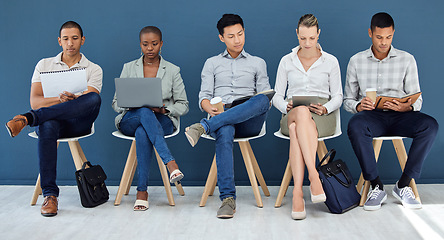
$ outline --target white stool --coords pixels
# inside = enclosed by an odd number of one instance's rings
[[[255,139],[262,137],[266,134],[266,126],[264,121],[260,134],[256,136],[244,138],[235,138],[233,142],[238,142],[245,164],[246,168],[253,191],[256,201],[258,207],[263,207],[263,205],[259,190],[257,180],[261,186],[265,196],[270,196],[268,189],[253,152],[249,141]],[[200,204],[201,207],[205,207],[208,196],[213,195],[217,181],[217,174],[216,157],[215,153],[212,163],[201,199]],[[202,137],[211,140],[215,140],[214,138],[203,133]]]
[[[135,137],[131,137],[125,135],[119,131],[113,131],[112,135],[119,138],[130,140],[132,140],[131,146],[122,176],[116,197],[114,204],[116,206],[120,204],[123,194],[128,195],[135,172],[137,165],[136,146],[136,142]],[[161,175],[166,192],[168,200],[170,206],[174,206],[175,204],[169,179],[166,167],[162,161],[159,155],[154,147],[154,148]],[[178,191],[181,196],[185,195],[184,191],[180,182],[176,182],[175,184]],[[170,135],[165,136],[165,139],[175,136],[180,132],[180,120],[179,124],[176,130]]]
[[[402,139],[406,137],[394,136],[385,136],[381,137],[377,137],[373,138],[373,144],[375,155],[375,159],[377,163],[379,156],[381,147],[384,140],[392,140],[393,145],[395,149],[398,159],[400,165],[403,172],[407,159],[407,155],[404,144]],[[363,206],[366,200],[369,191],[370,185],[370,181],[364,181],[362,173],[361,174],[357,186],[357,190],[361,195],[360,206]],[[415,181],[416,180],[412,179],[409,186],[411,187],[417,201],[421,202]],[[362,194],[361,192],[362,189]]]
[[[60,142],[67,142],[69,146],[73,159],[76,169],[77,170],[81,169],[84,162],[88,161],[87,160],[79,143],[78,140],[84,138],[88,137],[94,134],[95,130],[94,129],[94,123],[89,134],[77,137],[67,138],[62,138],[57,140],[57,146],[58,148]],[[34,191],[31,202],[31,205],[35,205],[37,201],[39,195],[42,194],[42,191],[40,183],[40,175],[39,173],[36,183]],[[32,132],[27,135],[29,136],[38,139],[38,134],[37,136],[36,132]]]
[[[324,141],[325,140],[337,137],[341,135],[342,134],[341,127],[340,114],[339,109],[330,114],[336,114],[336,129],[335,133],[331,136],[324,137],[320,138],[318,138],[318,143],[317,152],[319,160],[321,160],[325,155],[328,152],[325,144]],[[292,176],[290,162],[288,161],[284,174],[275,204],[276,208],[281,206],[284,195],[285,196],[289,186]],[[278,130],[278,131],[274,133],[276,137],[289,140],[290,138],[286,136],[281,133],[281,129]]]

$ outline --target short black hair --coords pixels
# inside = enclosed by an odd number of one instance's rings
[[[77,22],[73,21],[68,21],[64,23],[61,27],[59,33],[59,37],[61,37],[61,32],[63,29],[70,28],[75,28],[79,29],[81,37],[83,37],[83,31],[81,27]]]
[[[142,28],[139,34],[139,41],[141,38],[142,34],[149,33],[153,33],[159,36],[161,41],[162,41],[162,34],[161,30],[157,27],[153,26],[147,26],[143,28]]]
[[[224,32],[224,28],[230,26],[238,24],[241,24],[242,28],[244,28],[244,24],[242,19],[239,15],[235,14],[224,14],[217,24],[217,28],[221,36]]]
[[[372,16],[371,23],[370,27],[373,32],[376,27],[381,28],[393,27],[393,30],[395,27],[393,18],[387,13],[383,12],[379,12]]]

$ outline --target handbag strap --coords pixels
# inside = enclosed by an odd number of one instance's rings
[[[84,170],[88,164],[88,167],[92,167],[92,165],[89,161],[85,161],[87,162],[84,162],[82,166],[82,170]]]
[[[319,163],[317,167],[318,170],[320,167],[327,158],[329,158],[327,162],[326,163],[326,164],[334,159],[336,153],[335,149],[331,149],[323,158]]]
[[[347,181],[347,183],[344,182],[334,174],[331,174],[340,184],[347,188],[349,188],[352,182],[348,175],[344,170],[342,166],[336,166],[339,168],[346,179]]]

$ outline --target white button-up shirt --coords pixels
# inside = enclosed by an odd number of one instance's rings
[[[323,98],[331,99],[323,105],[328,111],[329,114],[341,106],[343,97],[340,70],[338,60],[334,56],[323,51],[320,45],[316,46],[321,50],[321,56],[306,72],[297,54],[297,53],[301,46],[299,46],[291,50],[293,51],[282,58],[278,67],[275,88],[276,93],[273,99],[273,105],[285,115],[287,112],[286,108],[288,102],[284,99],[294,96],[314,95]]]
[[[377,91],[377,95],[395,97],[403,97],[410,94],[420,92],[420,88],[416,62],[412,55],[404,51],[397,49],[391,46],[388,56],[382,60],[377,59],[370,48],[364,51],[358,53],[351,57],[347,70],[345,89],[344,105],[344,109],[352,113],[357,113],[356,107],[365,96],[366,89],[374,87]],[[422,99],[421,95],[413,105],[414,111],[420,111],[422,104]]]

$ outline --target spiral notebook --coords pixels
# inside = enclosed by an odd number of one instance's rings
[[[58,97],[61,92],[65,91],[76,94],[87,90],[87,85],[86,68],[76,68],[74,69],[58,71],[42,72],[41,71],[40,75],[44,96],[45,98],[54,97]]]

